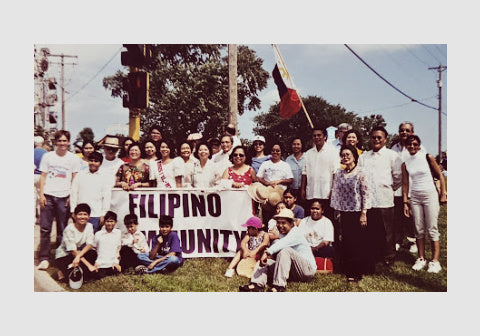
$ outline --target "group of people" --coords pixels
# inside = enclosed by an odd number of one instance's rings
[[[161,129],[156,125],[151,128],[145,141],[141,143],[126,137],[121,145],[118,137],[106,136],[101,143],[102,154],[95,143],[88,141],[83,143],[81,157],[69,152],[70,136],[68,131],[57,131],[55,135],[55,151],[35,155],[36,183],[40,208],[41,240],[39,254],[39,269],[49,268],[50,234],[54,215],[57,223],[57,245],[61,246],[63,232],[71,212],[75,223],[75,211],[82,203],[89,206],[89,222],[95,235],[108,229],[106,223],[109,212],[111,187],[117,187],[128,191],[144,187],[175,188],[245,188],[252,198],[252,219],[246,223],[247,233],[240,249],[230,264],[225,275],[231,278],[235,265],[243,258],[255,257],[258,261],[250,283],[239,290],[246,291],[263,290],[268,275],[276,277],[270,289],[274,291],[285,291],[287,279],[309,280],[315,273],[315,257],[337,258],[348,281],[359,281],[363,275],[375,272],[375,264],[380,261],[389,267],[394,262],[396,250],[407,245],[411,252],[417,252],[407,244],[417,243],[418,257],[412,269],[421,270],[427,266],[425,254],[425,234],[432,242],[432,260],[428,263],[428,272],[440,272],[438,220],[439,204],[447,201],[444,178],[434,158],[426,153],[419,137],[414,134],[412,122],[404,122],[399,127],[399,142],[390,149],[386,148],[388,132],[382,127],[374,127],[370,133],[371,151],[361,152],[361,134],[348,124],[339,124],[337,141],[328,143],[326,129],[316,128],[312,130],[313,147],[305,151],[302,139],[298,137],[292,139],[289,157],[280,143],[268,141],[262,136],[254,136],[250,149],[243,145],[230,124],[220,138],[203,141],[201,133],[192,134],[175,148],[171,141],[163,138]],[[158,271],[152,264],[158,255],[156,251],[147,255],[136,268],[140,274]],[[183,263],[181,248],[172,257],[177,258],[176,265]],[[434,177],[439,181],[440,189],[438,193],[434,183]],[[119,259],[133,260],[131,255]],[[161,238],[153,244],[161,245]]]

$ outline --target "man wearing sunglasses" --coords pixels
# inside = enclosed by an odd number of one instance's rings
[[[401,166],[402,161],[398,154],[392,150],[385,147],[388,134],[385,128],[381,126],[377,126],[372,128],[370,135],[371,150],[365,152],[360,156],[358,165],[362,166],[369,176],[372,199],[372,208],[367,211],[367,228],[370,241],[367,247],[372,249],[373,254],[377,260],[383,260],[386,266],[392,266],[396,254],[393,223],[394,213],[394,191],[400,187],[402,180]]]

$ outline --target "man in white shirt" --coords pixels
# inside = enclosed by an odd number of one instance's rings
[[[404,216],[403,205],[402,188],[400,187],[394,192],[394,224],[396,248],[398,250],[403,244],[404,237],[408,240],[409,250],[412,253],[416,253],[417,249],[415,235],[415,230],[413,216],[408,217]],[[414,124],[408,121],[405,121],[399,125],[398,136],[399,134],[399,141],[390,148],[397,153],[398,153],[403,163],[410,155],[408,151],[407,151],[405,143],[408,136],[414,134]],[[420,151],[424,156],[428,153],[422,143],[420,146]]]
[[[120,166],[126,162],[117,157],[117,153],[120,147],[118,137],[114,136],[107,135],[103,144],[104,154],[104,159],[100,171],[107,176],[111,184],[111,187],[114,187],[116,180],[116,174]]]
[[[336,170],[340,168],[340,161],[337,150],[332,146],[326,144],[327,132],[325,129],[315,128],[312,133],[314,147],[308,150],[305,154],[305,163],[302,170],[301,189],[301,201],[307,201],[307,206],[310,207],[310,201],[314,199],[320,199],[325,216],[333,221],[333,211],[330,205],[330,199],[333,182],[333,177]]]
[[[367,226],[372,240],[373,246],[369,246],[377,258],[382,258],[387,266],[392,265],[395,257],[395,246],[393,220],[394,212],[394,191],[400,187],[402,180],[401,166],[402,162],[398,154],[392,150],[385,147],[388,134],[384,127],[377,126],[372,129],[370,136],[370,140],[372,149],[364,153],[360,156],[358,165],[364,168],[371,182],[372,200],[372,208],[367,211]]]
[[[340,123],[342,124],[338,125],[336,133],[336,139],[330,143],[330,144],[338,150],[340,150],[340,149],[343,144],[343,139],[345,132],[352,129],[352,125],[351,125],[347,123]]]
[[[70,190],[72,181],[80,168],[80,158],[74,154],[68,151],[70,144],[70,132],[64,130],[60,130],[55,133],[54,137],[56,145],[56,150],[51,152],[45,153],[41,160],[40,167],[39,197],[41,210],[40,217],[40,246],[38,254],[39,264],[37,268],[43,270],[49,268],[50,250],[50,235],[54,217],[56,221],[57,235],[57,246],[59,246],[62,240],[63,231],[67,224],[68,218],[68,213],[67,209],[69,201]]]
[[[81,171],[74,179],[72,185],[72,190],[70,198],[70,206],[72,213],[77,204],[84,203],[89,204],[91,211],[89,222],[93,225],[94,233],[100,230],[101,226],[103,225],[105,213],[109,210],[111,197],[111,186],[109,180],[104,174],[99,171],[103,160],[102,154],[96,151],[90,154],[88,163],[89,167],[89,171]]]
[[[232,166],[232,164],[229,159],[229,157],[234,147],[233,146],[233,139],[231,135],[223,135],[221,138],[221,151],[216,154],[212,157],[212,161],[217,165],[217,169],[223,174],[223,173],[228,167]]]

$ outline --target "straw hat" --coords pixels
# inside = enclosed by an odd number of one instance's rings
[[[295,219],[294,216],[293,212],[289,209],[288,209],[284,208],[286,209],[281,209],[279,213],[274,215],[273,217],[274,219],[279,218],[284,218],[293,220]]]
[[[189,135],[188,134],[187,141],[194,141],[199,140],[203,138],[202,134],[198,133],[193,133]]]
[[[240,261],[237,266],[236,269],[237,274],[244,277],[251,278],[253,274],[254,269],[257,262],[254,258],[245,258]]]
[[[271,186],[267,187],[268,195],[268,203],[273,207],[275,207],[281,200],[282,202],[283,194],[284,190],[279,186],[278,185],[274,187]]]
[[[106,136],[103,145],[103,147],[118,148],[120,148],[119,141],[118,137],[112,136]]]
[[[257,182],[250,184],[247,189],[247,191],[249,195],[255,202],[259,203],[264,204],[267,202],[268,196],[268,192],[267,187],[260,183],[260,182]]]

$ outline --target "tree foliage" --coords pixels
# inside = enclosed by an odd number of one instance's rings
[[[89,127],[85,127],[79,132],[76,138],[75,142],[82,142],[82,143],[88,140],[94,141],[94,134],[93,130]]]
[[[226,45],[208,45],[188,44],[168,45],[152,45],[156,60],[147,69],[150,73],[149,106],[141,116],[140,130],[146,133],[152,125],[157,124],[161,126],[164,134],[177,142],[195,132],[201,131],[206,139],[219,136],[222,126],[226,124],[228,119],[228,57],[226,53]],[[241,116],[245,110],[255,110],[261,107],[258,93],[266,87],[269,74],[262,68],[263,60],[257,57],[254,51],[245,46],[238,46],[237,62],[238,82],[238,111]],[[105,88],[111,90],[112,96],[119,97],[123,96],[122,80],[127,74],[119,71],[114,76],[104,78],[103,83]]]

